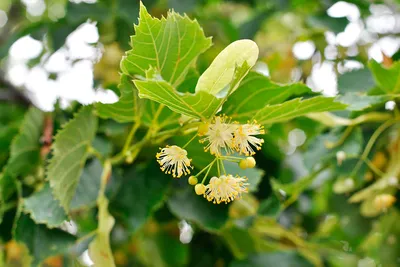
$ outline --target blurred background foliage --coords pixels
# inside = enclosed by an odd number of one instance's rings
[[[154,148],[143,151],[134,167],[127,164],[118,167],[111,178],[107,190],[111,213],[117,220],[111,235],[113,253],[117,266],[214,266],[218,267],[307,266],[400,266],[400,215],[398,202],[384,207],[376,204],[376,195],[387,192],[398,197],[399,129],[395,126],[383,132],[375,141],[361,164],[357,164],[368,142],[383,122],[359,124],[330,128],[328,118],[319,119],[304,117],[281,124],[275,124],[267,131],[263,148],[256,158],[258,167],[246,175],[253,177],[251,194],[229,205],[215,206],[194,195],[184,181],[171,180],[155,167]],[[391,67],[390,76],[398,82],[400,70],[395,62],[400,56],[400,16],[398,3],[394,0],[378,1],[246,0],[227,1],[217,0],[143,0],[152,16],[161,17],[171,8],[198,20],[207,36],[213,36],[213,46],[198,60],[198,71],[204,71],[217,54],[230,43],[238,39],[249,38],[255,40],[261,50],[257,70],[279,83],[304,82],[315,91],[331,97],[340,93],[348,104],[365,105],[334,114],[348,120],[371,112],[398,113],[396,100],[363,103],[360,98],[366,94],[377,95],[391,78],[378,76]],[[129,37],[134,34],[133,25],[138,20],[139,0],[0,0],[0,168],[7,162],[11,141],[17,133],[28,105],[32,103],[45,111],[53,112],[54,132],[69,119],[81,104],[114,101],[119,93],[119,63],[124,52],[130,48]],[[84,208],[77,206],[70,222],[64,224],[62,233],[34,223],[29,217],[24,218],[26,228],[20,231],[12,224],[16,213],[15,205],[2,206],[0,212],[4,216],[0,226],[0,262],[8,266],[26,266],[29,257],[26,248],[11,240],[11,228],[15,231],[15,238],[26,243],[36,259],[45,260],[42,266],[90,266],[86,248],[97,225],[95,202],[96,196],[88,192]],[[104,156],[119,151],[129,130],[128,124],[119,124],[111,120],[101,120],[94,145]],[[23,197],[28,196],[43,180],[43,166],[35,166],[35,173],[21,177]],[[93,159],[85,167],[83,175],[97,177],[101,174],[101,165]],[[181,86],[194,89],[199,73],[193,71]],[[373,186],[360,197],[352,192]],[[55,256],[50,248],[55,246],[64,254]],[[71,247],[71,236],[79,241]],[[65,230],[71,234],[62,238]]]

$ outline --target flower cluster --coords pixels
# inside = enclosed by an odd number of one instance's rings
[[[228,203],[236,199],[240,199],[243,193],[248,192],[247,177],[235,176],[226,173],[223,161],[230,161],[237,162],[241,169],[253,168],[256,164],[255,160],[252,156],[254,155],[256,150],[260,150],[264,140],[255,136],[265,133],[264,128],[255,121],[244,124],[233,122],[226,116],[216,116],[211,121],[202,123],[198,128],[197,134],[200,138],[199,142],[205,145],[204,150],[215,156],[215,159],[195,176],[190,176],[188,180],[189,184],[194,185],[195,192],[199,195],[203,195],[207,200],[215,204]],[[158,162],[165,173],[174,175],[173,177],[179,178],[183,175],[190,174],[191,165],[191,161],[187,156],[186,145],[182,148],[175,145],[163,147],[156,157]],[[218,176],[213,176],[209,181],[207,185],[203,184],[215,163],[217,167]],[[198,177],[205,171],[204,177],[199,184]],[[246,157],[230,156],[234,153],[247,156]],[[188,142],[190,143],[196,136],[195,136]]]
[[[216,116],[212,123],[205,123],[199,127],[199,136],[206,136],[199,141],[202,143],[208,143],[205,147],[205,151],[209,150],[212,155],[220,156],[223,150],[226,154],[231,154],[235,151],[246,156],[250,156],[255,154],[254,148],[260,150],[264,140],[256,137],[254,135],[264,134],[265,132],[262,126],[255,121],[245,124],[231,123],[227,116]]]

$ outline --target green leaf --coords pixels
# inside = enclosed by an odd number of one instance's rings
[[[243,80],[243,81],[237,89],[228,99],[223,108],[223,113],[233,116],[242,114],[243,113],[254,113],[266,105],[280,104],[285,100],[294,95],[299,95],[305,93],[312,92],[306,85],[299,83],[283,86],[272,82],[268,77],[256,72],[250,72]]]
[[[154,164],[150,164],[145,166],[138,166],[127,171],[124,177],[123,185],[119,191],[115,200],[111,202],[110,210],[116,217],[120,217],[122,222],[127,225],[130,232],[134,233],[145,223],[155,209],[160,206],[164,199],[168,186],[173,179],[169,176],[162,173],[158,166]]]
[[[238,120],[243,121],[254,119],[259,123],[264,125],[287,121],[300,116],[303,116],[309,113],[322,112],[326,111],[341,110],[347,107],[346,105],[335,101],[336,99],[322,96],[319,96],[303,100],[299,98],[294,99],[280,104],[272,105],[268,105],[260,109],[254,114],[254,112],[249,112],[243,113],[233,117]]]
[[[385,67],[379,63],[373,60],[369,62],[369,66],[371,70],[376,82],[381,89],[388,94],[400,93],[400,61],[396,62],[391,66],[388,68]]]
[[[393,98],[390,96],[384,95],[372,96],[356,93],[346,93],[345,95],[341,96],[338,97],[338,101],[348,105],[346,109],[353,111],[360,111],[376,105],[382,104]]]
[[[90,243],[89,248],[89,254],[96,267],[111,267],[115,266],[114,260],[110,246],[110,233],[114,225],[115,220],[110,214],[108,210],[108,200],[103,196],[98,198],[99,214],[99,225],[97,230],[97,234],[94,240]]]
[[[130,80],[129,76],[123,75],[121,77],[121,81],[119,85],[120,93],[120,97],[118,102],[111,104],[96,103],[95,106],[98,114],[100,118],[107,119],[111,118],[120,123],[130,122],[134,121],[140,117],[140,100],[137,95],[138,94],[137,90]]]
[[[49,228],[53,228],[61,225],[64,221],[68,219],[63,208],[60,205],[59,201],[54,199],[52,194],[51,189],[47,182],[44,187],[39,191],[33,194],[29,197],[24,199],[23,202],[24,210],[29,213],[32,219],[37,223],[46,224]]]
[[[275,217],[274,218],[278,216],[281,206],[280,200],[278,198],[273,192],[268,199],[264,200],[261,202],[257,213],[263,216],[271,217]]]
[[[18,135],[14,139],[11,145],[10,152],[10,157],[7,164],[5,171],[10,175],[14,177],[21,175],[26,175],[39,163],[40,159],[40,138],[43,131],[43,127],[44,113],[39,110],[35,108],[30,108],[25,115],[24,119],[21,125]]]
[[[310,267],[313,265],[307,261],[296,253],[294,252],[271,252],[269,253],[265,253],[255,254],[250,256],[246,259],[241,261],[234,261],[229,267],[263,267],[267,266],[282,267]]]
[[[71,201],[70,206],[71,210],[83,209],[88,208],[94,206],[99,193],[100,187],[100,179],[103,169],[101,164],[98,160],[94,160],[85,167],[80,178],[77,186],[75,192],[75,194]]]
[[[203,196],[196,195],[192,186],[187,185],[184,189],[174,189],[174,193],[168,200],[168,206],[172,213],[176,215],[179,218],[184,219],[195,222],[202,227],[209,231],[217,231],[222,228],[225,224],[228,218],[228,212],[227,205],[217,205],[207,201]]]
[[[357,157],[361,153],[363,144],[363,138],[362,133],[360,128],[355,128],[351,133],[344,141],[340,144],[340,140],[344,132],[338,131],[333,131],[329,133],[320,135],[315,138],[310,144],[304,155],[304,162],[307,168],[311,169],[316,163],[321,163],[333,161],[336,161],[336,153],[339,151],[343,151],[347,158]],[[338,144],[339,141],[339,145],[331,147],[333,145]],[[314,160],[318,158],[318,161]]]
[[[196,20],[191,20],[186,16],[182,16],[172,11],[168,11],[167,18],[157,19],[149,15],[143,4],[140,4],[139,23],[135,28],[136,33],[131,39],[133,49],[127,52],[125,57],[121,63],[121,70],[126,74],[130,76],[137,74],[145,77],[146,72],[150,66],[155,68],[165,80],[174,86],[178,86],[184,79],[189,69],[194,66],[197,57],[211,46],[211,39],[205,37],[203,31]]]
[[[371,71],[367,68],[363,68],[363,69],[354,70],[350,72],[347,72],[342,75],[341,74],[338,78],[338,88],[340,93],[345,94],[343,93],[354,92],[366,92],[373,88],[375,84]]]
[[[33,266],[36,266],[42,262],[47,258],[54,255],[58,255],[66,252],[75,242],[75,237],[61,230],[57,229],[49,229],[45,226],[41,224],[36,224],[28,215],[22,214],[21,215],[16,223],[15,233],[14,237],[16,241],[24,243],[27,247],[29,251],[33,258]]]
[[[145,266],[160,267],[172,267],[189,266],[187,265],[189,258],[189,246],[180,242],[179,237],[167,232],[147,233],[140,232],[135,243],[137,247],[137,256],[140,260]]]
[[[253,67],[258,58],[259,49],[256,43],[250,40],[239,40],[232,43],[219,53],[218,55],[207,69],[200,77],[196,86],[195,91],[198,92],[204,91],[212,95],[216,95],[229,85],[234,78],[236,67],[241,66],[246,62],[249,70],[252,66]],[[233,93],[234,89],[230,92]]]
[[[97,125],[97,119],[93,114],[91,106],[85,106],[76,114],[75,118],[70,121],[64,126],[62,130],[58,132],[55,138],[55,141],[52,146],[53,152],[53,157],[51,160],[47,170],[47,178],[49,179],[55,198],[59,200],[63,208],[68,212],[71,201],[75,193],[82,171],[84,165],[88,155],[88,150],[95,136]]]
[[[192,94],[188,93],[184,94],[178,93],[167,81],[153,80],[144,80],[146,81],[135,80],[134,82],[139,91],[139,96],[145,98],[152,100],[165,105],[172,110],[178,113],[192,117],[206,119],[212,117],[217,111],[223,100],[203,91],[201,91],[196,94]]]

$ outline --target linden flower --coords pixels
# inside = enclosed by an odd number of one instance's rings
[[[255,120],[253,123],[243,124],[245,125],[239,125],[234,133],[234,137],[233,142],[237,150],[240,154],[244,153],[247,157],[255,154],[253,147],[260,151],[261,146],[264,142],[264,140],[260,138],[254,137],[254,135],[264,134],[265,132],[262,125],[257,124]]]
[[[226,153],[228,154],[232,152],[234,147],[233,140],[233,133],[238,126],[234,124],[225,123],[227,116],[217,116],[212,123],[208,125],[208,130],[199,132],[200,135],[205,135],[206,137],[200,140],[201,143],[208,142],[207,146],[205,147],[205,151],[210,150],[210,153],[214,155],[221,155],[221,149],[225,149]]]
[[[231,175],[223,175],[220,177],[211,177],[209,184],[205,188],[204,196],[208,201],[212,201],[215,204],[219,204],[222,202],[228,203],[236,199],[241,198],[242,193],[248,192],[247,185],[248,187],[247,178],[243,177],[234,177]]]
[[[180,178],[184,174],[190,174],[190,168],[191,160],[187,156],[187,151],[175,145],[171,146],[167,146],[164,148],[162,148],[160,152],[156,154],[157,161],[160,165],[162,171],[166,173],[171,174],[175,177]]]

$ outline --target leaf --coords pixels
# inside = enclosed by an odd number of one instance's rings
[[[319,96],[304,100],[298,98],[280,104],[272,105],[268,105],[263,108],[259,109],[259,111],[254,114],[254,112],[248,112],[239,114],[233,118],[243,121],[253,119],[259,123],[264,125],[287,121],[300,116],[303,116],[309,113],[322,112],[326,111],[341,110],[347,107],[346,105],[335,101],[336,99],[322,96]]]
[[[246,62],[249,68],[253,67],[258,58],[258,54],[259,52],[257,44],[253,41],[244,39],[233,42],[220,52],[203,74],[200,77],[195,89],[196,92],[204,91],[212,95],[216,95],[229,85],[234,78],[236,66],[242,66]]]
[[[266,199],[261,202],[259,207],[257,213],[263,216],[272,217],[276,218],[279,214],[281,208],[281,204],[280,201],[277,196],[273,193],[272,193],[269,198]]]
[[[47,169],[47,177],[50,181],[50,185],[53,190],[54,197],[59,200],[62,207],[68,212],[70,204],[75,193],[82,171],[84,165],[88,155],[88,150],[95,136],[97,125],[97,119],[93,114],[91,106],[83,106],[76,116],[65,125],[62,130],[58,132],[55,138],[55,141],[52,146],[53,152],[53,156]]]
[[[163,202],[168,186],[172,180],[171,177],[162,173],[158,166],[154,164],[150,164],[143,166],[137,166],[127,171],[123,179],[123,185],[118,192],[115,200],[111,202],[110,211],[120,218],[123,223],[127,225],[130,232],[135,233],[148,219],[156,208]]]
[[[180,236],[165,232],[160,231],[155,233],[146,233],[140,232],[135,239],[135,243],[134,244],[137,248],[137,256],[144,265],[144,266],[159,267],[170,267],[189,266],[187,265],[189,258],[189,246],[180,242],[179,237]],[[152,224],[156,224],[153,221]]]
[[[373,88],[375,84],[371,71],[367,68],[362,68],[364,69],[359,69],[344,73],[344,74],[339,76],[338,79],[338,88],[340,93],[345,94],[343,93],[356,92],[366,92]]]
[[[223,100],[203,91],[201,91],[196,94],[192,94],[188,93],[184,94],[178,93],[167,81],[153,80],[144,80],[146,81],[135,80],[134,83],[138,89],[140,97],[149,99],[165,105],[172,110],[178,113],[192,117],[206,119],[212,117],[217,111]]]
[[[207,201],[203,196],[196,195],[192,186],[187,185],[184,189],[174,189],[174,194],[169,198],[167,203],[170,211],[174,214],[179,218],[195,222],[195,223],[209,231],[217,231],[222,228],[225,224],[228,218],[228,212],[227,205],[217,205]]]
[[[110,214],[108,210],[108,200],[103,196],[98,199],[99,213],[99,225],[97,230],[97,234],[94,240],[90,243],[89,248],[89,254],[96,267],[111,267],[115,266],[114,260],[110,246],[110,233],[114,225],[115,220]]]
[[[33,266],[36,266],[42,262],[47,258],[54,255],[58,255],[66,252],[75,242],[75,237],[61,230],[57,229],[49,229],[45,226],[41,224],[36,224],[28,215],[22,214],[21,215],[16,223],[15,233],[14,237],[16,241],[24,243],[27,247],[29,251],[33,258]]]
[[[120,93],[121,94],[118,102],[111,104],[96,103],[95,106],[98,114],[100,118],[107,119],[113,119],[118,122],[123,123],[128,122],[132,122],[139,118],[141,114],[140,109],[141,104],[139,101],[137,94],[137,90],[130,80],[129,76],[123,75],[121,77],[121,81],[119,85]]]
[[[294,267],[292,266],[301,267],[311,267],[312,265],[302,257],[297,254],[298,253],[292,252],[272,252],[268,253],[253,254],[246,259],[241,261],[235,261],[229,265],[232,267],[263,267],[267,266],[282,267]]]
[[[360,111],[366,109],[370,107],[384,103],[393,98],[390,96],[384,95],[372,96],[356,93],[346,93],[345,95],[341,96],[338,97],[338,101],[348,105],[346,109],[353,111]]]
[[[363,145],[363,138],[362,133],[360,128],[355,128],[347,138],[343,142],[343,143],[334,147],[329,147],[336,144],[341,141],[340,140],[344,132],[334,130],[329,133],[320,135],[314,138],[310,144],[304,155],[304,162],[307,168],[311,169],[315,164],[320,163],[322,164],[326,162],[336,161],[336,153],[340,151],[344,152],[347,158],[357,157],[362,151]],[[314,160],[318,158],[318,161]]]
[[[47,182],[44,187],[39,191],[33,194],[29,197],[24,199],[23,202],[24,210],[29,213],[32,219],[38,224],[46,224],[49,228],[53,228],[61,225],[64,221],[68,219],[63,208],[60,205],[59,201],[54,199],[52,194],[51,189]]]
[[[100,162],[98,160],[94,160],[84,168],[75,191],[75,194],[71,201],[70,208],[72,210],[82,209],[91,207],[95,205],[98,195],[100,188],[100,179],[103,169]]]
[[[396,62],[391,66],[388,69],[377,62],[373,60],[369,61],[369,66],[376,82],[379,87],[388,94],[400,93],[400,61]]]
[[[243,113],[254,113],[266,105],[280,104],[285,100],[294,95],[298,95],[312,91],[306,85],[299,83],[283,86],[272,82],[268,77],[256,72],[250,72],[244,79],[243,81],[237,89],[228,99],[223,108],[223,113],[228,114],[232,116],[239,115]]]
[[[30,108],[25,115],[24,119],[19,130],[18,135],[14,139],[11,145],[10,152],[10,157],[6,166],[5,172],[14,177],[21,175],[25,175],[29,173],[40,161],[40,138],[42,134],[43,128],[44,113],[39,110],[35,108]]]
[[[121,68],[122,72],[130,76],[137,74],[145,77],[146,72],[150,66],[154,67],[161,75],[165,80],[174,86],[178,86],[184,79],[189,69],[194,66],[197,57],[211,46],[211,39],[205,37],[203,31],[196,20],[191,20],[186,16],[181,16],[173,11],[169,11],[166,18],[159,19],[151,17],[141,2],[139,16],[139,23],[135,28],[136,33],[131,39],[133,49],[127,52],[121,63]]]

